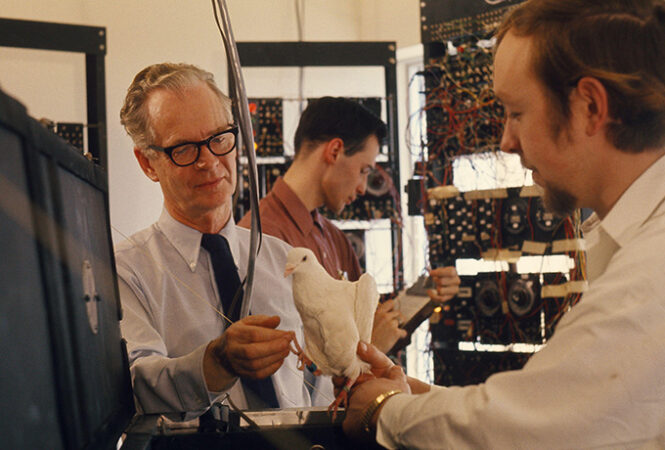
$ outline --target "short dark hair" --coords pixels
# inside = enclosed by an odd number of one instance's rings
[[[499,29],[497,46],[509,31],[518,36],[531,38],[533,43],[532,68],[545,87],[553,107],[555,132],[568,123],[570,116],[570,94],[580,77],[589,76],[598,79],[607,90],[611,122],[608,126],[608,137],[615,147],[623,151],[638,152],[651,148],[658,148],[665,144],[665,2],[661,0],[530,0],[510,12]]]
[[[327,96],[309,101],[308,105],[301,115],[294,139],[294,146],[296,157],[300,154],[303,148],[339,137],[344,143],[344,153],[349,156],[359,151],[363,146],[368,137],[372,135],[376,136],[380,144],[385,140],[387,133],[387,128],[384,122],[367,108],[348,98],[332,97]]]

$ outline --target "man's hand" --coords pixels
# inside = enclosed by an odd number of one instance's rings
[[[433,301],[440,303],[444,303],[456,296],[459,290],[459,286],[461,281],[456,271],[455,267],[450,266],[432,269],[429,274],[437,288],[428,290],[428,294]]]
[[[388,352],[400,338],[406,337],[407,331],[399,328],[400,322],[403,318],[399,311],[394,310],[395,304],[395,300],[389,300],[381,304],[379,304],[375,313],[374,322],[371,339],[372,344],[383,352]]]
[[[357,354],[360,359],[370,364],[371,368],[370,367],[371,374],[361,374],[357,380],[354,386],[374,378],[381,378],[386,376],[395,365],[391,359],[373,345],[362,342],[359,342],[357,349]],[[332,382],[333,380],[335,395],[338,395],[340,391],[346,382],[346,378],[342,377],[333,377]]]
[[[390,358],[380,351],[373,345],[359,342],[357,349],[357,354],[360,359],[370,364],[371,368],[371,374],[361,374],[355,385],[359,385],[368,380],[375,378],[389,378],[389,374],[394,371],[393,367],[396,366]],[[417,394],[428,392],[432,386],[413,377],[405,377],[412,393]],[[344,377],[333,377],[333,381],[335,389],[336,396],[346,381]]]
[[[346,413],[346,417],[343,423],[343,428],[346,434],[354,439],[367,441],[373,439],[380,409],[376,411],[370,422],[371,433],[367,433],[362,427],[362,418],[367,407],[381,394],[392,390],[396,390],[406,393],[411,393],[408,380],[401,367],[396,365],[384,354],[378,351],[374,346],[360,343],[358,347],[358,354],[360,358],[372,365],[372,375],[366,374],[361,376],[352,389]],[[334,381],[337,388],[343,379],[337,377]]]
[[[276,316],[255,315],[246,317],[234,323],[218,338],[210,342],[205,352],[203,365],[205,378],[208,389],[214,393],[228,388],[235,378],[239,376],[257,379],[265,378],[273,374],[280,368],[290,351],[290,343],[293,338],[293,332],[274,329],[280,324],[280,318]]]

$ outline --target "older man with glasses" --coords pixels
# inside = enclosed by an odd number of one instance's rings
[[[121,113],[121,121],[134,143],[134,153],[141,168],[149,179],[160,184],[164,199],[164,208],[159,221],[116,246],[116,257],[120,294],[124,315],[121,325],[127,343],[136,403],[140,413],[203,413],[214,401],[228,397],[238,408],[287,407],[309,406],[310,398],[295,356],[289,353],[291,340],[295,337],[302,341],[301,322],[293,304],[290,282],[282,276],[288,244],[265,235],[257,258],[250,316],[239,319],[239,307],[249,250],[249,230],[237,227],[232,216],[232,197],[236,184],[236,128],[230,109],[231,101],[216,86],[211,74],[192,65],[163,63],[150,66],[138,73],[129,88]]]

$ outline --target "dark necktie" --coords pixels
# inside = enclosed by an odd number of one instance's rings
[[[202,234],[201,246],[209,252],[213,268],[215,279],[225,315],[233,322],[239,320],[243,290],[235,263],[227,241],[224,237],[218,234]],[[269,377],[261,380],[255,380],[247,378],[241,378],[249,409],[279,408],[272,380]]]

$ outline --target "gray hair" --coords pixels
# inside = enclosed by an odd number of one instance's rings
[[[232,117],[231,107],[232,101],[216,85],[213,74],[193,65],[181,63],[161,63],[149,66],[140,71],[134,78],[128,89],[120,114],[121,123],[137,147],[146,150],[148,145],[154,143],[155,137],[146,107],[147,99],[152,92],[159,89],[164,89],[175,92],[202,82],[206,83],[219,98],[223,107],[229,118]]]

